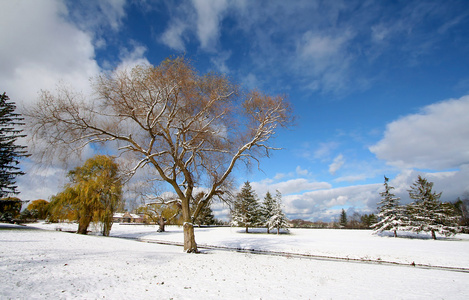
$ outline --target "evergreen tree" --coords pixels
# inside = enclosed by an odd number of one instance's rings
[[[406,220],[403,208],[399,204],[400,198],[395,196],[392,192],[394,188],[388,184],[389,179],[385,175],[384,180],[384,184],[385,190],[380,193],[382,200],[378,204],[378,211],[379,211],[377,216],[379,221],[372,225],[371,227],[375,229],[375,232],[381,232],[387,230],[393,231],[395,237],[397,237],[397,230],[401,229],[406,224]]]
[[[347,225],[347,215],[344,209],[343,208],[340,215],[339,224],[341,228],[345,228]]]
[[[215,218],[212,210],[209,204],[208,204],[201,210],[199,214],[195,220],[195,224],[202,225],[214,225],[215,223]]]
[[[18,138],[24,137],[27,135],[21,134],[22,130],[17,128],[24,125],[22,116],[14,112],[16,110],[16,106],[5,93],[2,94],[0,94],[0,199],[11,194],[19,194],[16,190],[16,177],[24,174],[17,165],[19,164],[19,159],[23,157],[27,157],[26,146],[21,146],[16,144]]]
[[[273,206],[272,215],[269,219],[267,223],[267,227],[270,229],[276,228],[277,230],[277,234],[279,234],[281,228],[282,229],[286,229],[288,232],[288,220],[282,210],[282,204],[281,195],[279,191],[277,191],[276,196],[273,202]]]
[[[441,203],[440,200],[442,193],[436,193],[432,191],[433,186],[433,182],[429,182],[424,178],[419,175],[415,183],[413,183],[409,191],[408,189],[410,198],[416,200],[407,206],[407,211],[410,217],[409,229],[416,232],[431,232],[433,239],[436,239],[436,232],[444,235],[449,236],[459,232],[458,222],[459,218],[453,206],[447,203]]]
[[[275,200],[270,193],[271,192],[267,192],[264,198],[264,199],[262,207],[262,217],[264,224],[267,228],[267,233],[270,233],[270,226],[268,225],[272,216],[274,215],[274,211],[276,207],[276,202]]]
[[[261,224],[261,215],[258,202],[257,197],[251,186],[247,180],[244,185],[240,192],[236,196],[233,207],[232,214],[232,225],[237,226],[245,227],[246,233],[248,233],[248,228],[257,226]]]
[[[371,214],[364,214],[364,215],[360,217],[360,221],[362,224],[362,226],[368,229],[372,228],[372,224],[373,226],[376,222],[377,224],[377,217],[373,213]]]

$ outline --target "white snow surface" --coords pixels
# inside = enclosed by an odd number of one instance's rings
[[[52,224],[36,223],[27,227],[14,225],[0,224],[0,299],[469,299],[469,236],[460,234],[450,238],[441,237],[435,241],[422,234],[417,238],[397,238],[373,235],[371,230],[290,229],[290,234],[269,234],[255,233],[245,234],[244,229],[224,227],[196,228],[196,240],[200,246],[207,245],[286,252],[346,258],[367,259],[403,263],[398,265],[339,260],[300,258],[291,255],[283,256],[262,255],[221,250],[203,249],[201,254],[187,254],[178,246],[143,243],[135,239],[147,241],[157,240],[183,243],[182,227],[168,226],[166,232],[157,234],[155,226],[113,224],[111,235],[115,237],[126,237],[134,239],[115,238],[92,235],[85,236],[63,232],[76,229],[76,224]],[[421,269],[420,265],[461,268],[466,270],[444,270],[430,267]],[[418,267],[410,266],[413,261]],[[51,229],[39,230],[33,228]]]

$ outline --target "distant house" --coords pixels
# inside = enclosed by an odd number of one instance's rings
[[[126,213],[114,213],[113,218],[114,222],[117,223],[144,223],[144,217],[140,215],[136,214],[132,214],[128,212],[124,212]]]

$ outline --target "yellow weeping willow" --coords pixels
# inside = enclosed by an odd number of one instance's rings
[[[70,215],[72,211],[73,218],[77,220],[79,224],[77,233],[85,235],[91,222],[101,223],[101,231],[104,236],[108,236],[112,226],[114,212],[121,208],[122,204],[122,182],[119,176],[119,169],[117,164],[111,157],[103,155],[98,155],[87,160],[83,166],[76,168],[69,172],[68,176],[72,182],[65,186],[64,190],[52,199],[51,203],[53,207],[52,214],[56,216]]]

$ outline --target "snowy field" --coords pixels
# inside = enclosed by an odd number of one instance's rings
[[[462,235],[440,240],[381,237],[372,235],[370,231],[293,229],[289,235],[246,234],[240,228],[196,228],[196,240],[199,245],[209,245],[238,248],[276,251],[332,257],[396,262],[402,265],[383,264],[340,260],[301,258],[293,256],[281,256],[261,255],[209,249],[202,249],[202,254],[184,254],[181,247],[140,242],[136,240],[104,237],[91,235],[85,236],[56,231],[56,229],[74,230],[74,224],[33,224],[28,227],[0,224],[0,299],[469,299],[469,236]],[[166,233],[157,233],[154,226],[120,225],[115,223],[110,234],[115,237],[126,237],[148,241],[159,241],[182,242],[182,228],[169,226]],[[451,267],[455,269],[422,268],[418,265]],[[32,226],[50,229],[38,230]],[[417,266],[410,266],[413,261]]]

